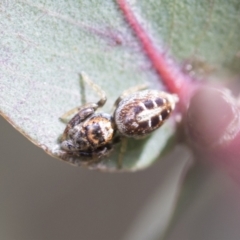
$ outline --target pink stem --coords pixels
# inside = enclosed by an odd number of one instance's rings
[[[169,91],[178,95],[181,101],[185,103],[188,102],[189,98],[192,94],[192,92],[195,88],[195,86],[188,76],[184,75],[174,64],[171,64],[167,57],[156,48],[147,33],[142,27],[136,18],[129,6],[126,0],[117,0],[117,3],[129,25],[132,29],[139,40],[145,53],[148,57],[157,73],[160,78],[166,86]]]

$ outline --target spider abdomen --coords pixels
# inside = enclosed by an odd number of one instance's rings
[[[163,92],[155,90],[146,90],[144,91],[140,91],[132,94],[120,101],[116,108],[114,116],[115,122],[119,132],[123,135],[128,137],[139,138],[143,137],[148,134],[160,127],[168,117],[169,117],[175,106],[176,99],[170,94]]]

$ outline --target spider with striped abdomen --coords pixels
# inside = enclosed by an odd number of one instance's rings
[[[61,140],[61,149],[66,151],[67,155],[79,158],[80,162],[88,164],[98,163],[104,158],[108,156],[116,143],[122,142],[122,146],[120,152],[118,162],[118,167],[122,166],[122,156],[126,148],[126,138],[133,138],[138,139],[146,136],[161,126],[170,115],[173,110],[178,99],[175,95],[156,90],[141,90],[146,87],[146,85],[136,86],[124,92],[115,102],[115,109],[112,115],[107,113],[95,112],[105,104],[107,99],[105,93],[100,87],[93,83],[85,73],[81,73],[81,76],[84,82],[91,86],[100,96],[100,100],[96,103],[87,103],[80,107],[72,109],[63,115],[60,119],[65,119],[70,115],[76,113],[68,123],[63,133]]]

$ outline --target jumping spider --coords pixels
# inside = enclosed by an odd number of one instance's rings
[[[63,133],[61,140],[61,149],[65,151],[67,155],[79,158],[80,161],[87,164],[99,163],[104,157],[108,156],[112,149],[114,144],[122,141],[122,145],[118,161],[118,166],[122,167],[122,154],[124,153],[126,146],[126,137],[138,139],[146,136],[161,126],[173,110],[177,101],[177,96],[156,90],[142,90],[147,87],[144,85],[134,87],[124,92],[116,101],[114,105],[115,109],[113,115],[106,113],[99,113],[95,111],[104,105],[107,99],[104,91],[90,80],[85,73],[81,73],[82,80],[93,88],[100,96],[100,100],[96,103],[88,103],[78,108],[74,108],[63,115],[60,119],[65,119],[70,115],[76,113],[68,123]]]

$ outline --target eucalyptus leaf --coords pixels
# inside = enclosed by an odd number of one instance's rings
[[[0,65],[1,69],[0,80],[0,113],[19,131],[35,144],[52,156],[59,158],[60,153],[58,140],[66,125],[58,119],[66,111],[82,104],[81,89],[79,83],[79,72],[85,71],[93,81],[105,90],[108,100],[102,111],[111,113],[115,99],[125,90],[139,84],[148,83],[150,88],[163,89],[148,60],[144,55],[142,50],[131,30],[121,14],[115,1],[85,1],[63,0],[59,1],[5,0],[0,2]],[[206,66],[213,66],[218,69],[236,69],[239,65],[239,59],[237,53],[240,49],[239,38],[240,33],[239,4],[237,0],[227,2],[222,0],[214,1],[169,1],[143,1],[130,2],[136,14],[141,17],[147,32],[152,35],[161,46],[171,49],[172,54],[181,62],[187,59],[199,62],[206,62]],[[130,170],[142,169],[152,164],[166,149],[170,150],[169,143],[173,143],[173,138],[176,128],[175,124],[171,118],[164,126],[149,137],[142,140],[129,140],[127,151],[124,155],[123,169]],[[109,158],[96,167],[107,170],[115,170],[120,146],[118,144]],[[96,93],[86,85],[86,99],[89,103],[98,100]]]

